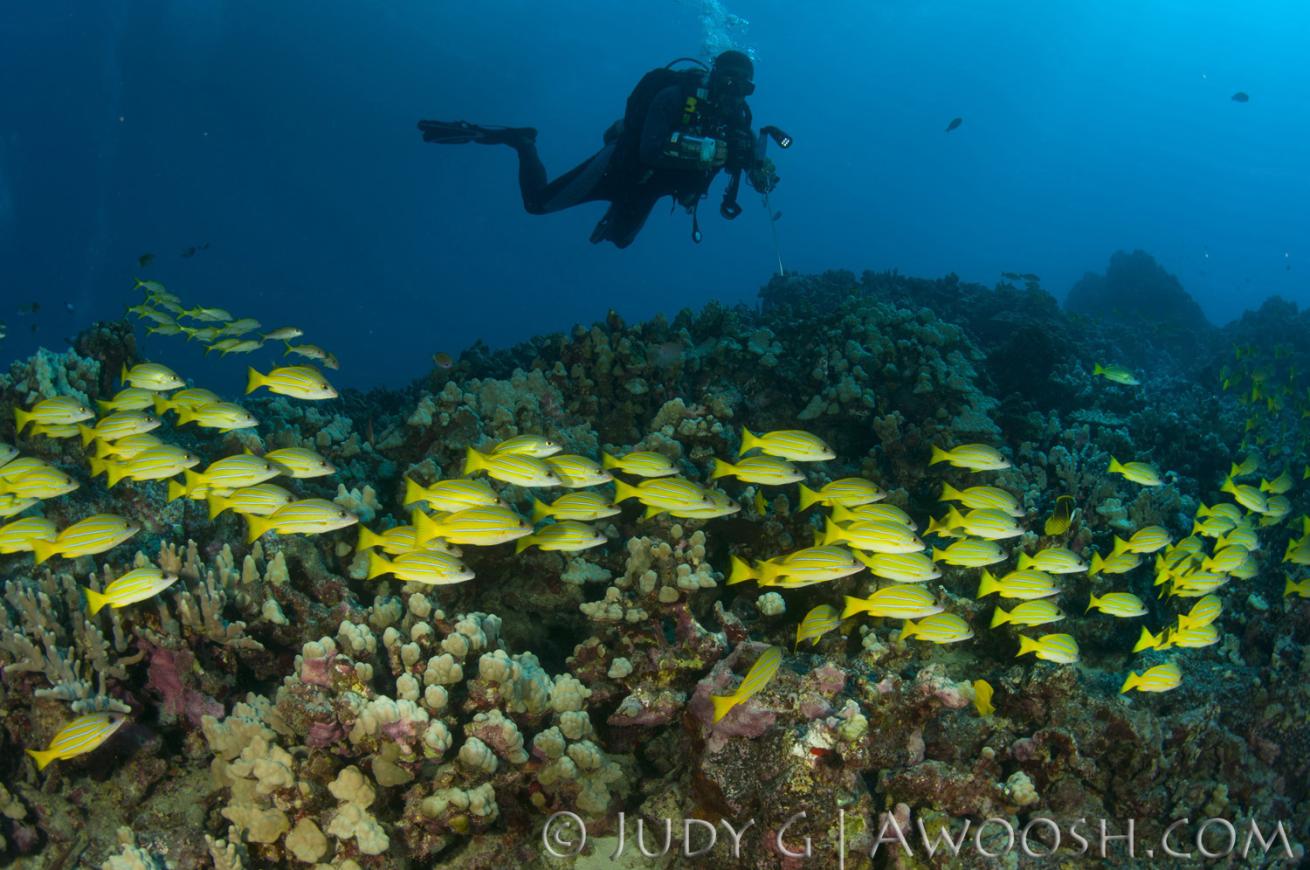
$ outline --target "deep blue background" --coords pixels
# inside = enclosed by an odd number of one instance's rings
[[[775,265],[768,224],[753,193],[734,225],[717,218],[718,187],[703,210],[704,245],[691,245],[687,217],[659,207],[634,247],[622,252],[585,241],[603,206],[536,218],[522,212],[509,149],[424,145],[413,128],[419,116],[539,126],[541,153],[553,175],[591,154],[641,73],[702,45],[701,4],[692,0],[561,0],[555,3],[277,2],[59,0],[7,7],[0,24],[0,316],[9,326],[0,361],[28,354],[132,303],[137,254],[158,255],[146,272],[197,304],[220,305],[273,326],[292,322],[341,357],[340,385],[402,383],[428,369],[433,351],[457,352],[478,337],[498,345],[601,316],[611,306],[632,319],[709,300],[750,301]],[[785,127],[797,142],[779,161],[782,253],[789,269],[890,269],[993,283],[1001,270],[1033,271],[1060,297],[1085,270],[1102,270],[1113,249],[1143,247],[1176,274],[1218,323],[1273,292],[1310,304],[1310,70],[1301,53],[1310,41],[1310,4],[1168,2],[742,2],[727,7],[751,21],[743,41],[758,54],[755,119]],[[267,364],[272,354],[208,363],[178,339],[151,338],[148,354],[231,389],[246,360]],[[37,333],[18,305],[40,301]],[[212,247],[186,260],[178,252],[203,241]],[[965,124],[949,135],[942,128],[957,114]],[[1229,100],[1237,89],[1251,93],[1248,105]]]

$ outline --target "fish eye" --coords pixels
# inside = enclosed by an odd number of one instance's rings
[[[346,513],[344,510],[340,510],[342,511],[339,511],[338,516],[343,518],[346,517]]]

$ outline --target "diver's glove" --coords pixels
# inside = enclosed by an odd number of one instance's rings
[[[748,182],[758,192],[765,194],[772,192],[780,181],[780,177],[775,172],[776,167],[772,160],[766,157],[749,170],[747,177]]]

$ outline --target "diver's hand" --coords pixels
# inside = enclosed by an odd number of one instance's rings
[[[754,189],[763,194],[769,193],[775,189],[780,180],[775,170],[775,165],[772,160],[766,157],[758,164],[749,170],[747,174],[747,180]]]

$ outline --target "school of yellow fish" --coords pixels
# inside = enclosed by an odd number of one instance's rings
[[[799,484],[799,510],[827,509],[813,546],[752,563],[732,555],[727,584],[754,581],[766,588],[796,589],[869,571],[877,585],[866,597],[846,596],[841,610],[825,603],[810,610],[796,628],[796,643],[816,644],[845,621],[861,616],[901,620],[899,639],[941,644],[967,641],[975,634],[966,619],[947,611],[925,584],[942,576],[939,565],[980,570],[977,595],[1018,602],[995,605],[989,628],[1040,628],[1066,617],[1052,599],[1062,592],[1057,575],[1124,575],[1152,556],[1160,594],[1197,601],[1156,634],[1144,627],[1134,651],[1197,648],[1217,643],[1221,604],[1214,592],[1230,580],[1254,577],[1258,528],[1287,518],[1292,478],[1286,471],[1257,487],[1241,481],[1259,471],[1254,456],[1235,464],[1222,490],[1234,499],[1198,509],[1192,534],[1176,543],[1162,526],[1145,526],[1087,563],[1060,543],[1078,516],[1071,496],[1061,496],[1043,527],[1043,547],[1034,553],[1019,552],[1013,570],[992,572],[991,567],[1011,558],[1000,542],[1023,535],[1024,509],[1016,495],[994,485],[942,486],[943,517],[931,519],[923,535],[939,537],[942,547],[925,545],[917,524],[872,481],[850,476],[810,489],[800,464],[834,460],[834,450],[810,432],[783,429],[759,435],[743,428],[738,457],[713,460],[708,479],[732,478],[757,487],[754,506],[760,516],[769,508],[761,488]],[[666,455],[644,451],[591,458],[563,453],[562,445],[543,435],[524,433],[483,450],[467,447],[463,475],[426,484],[406,478],[405,505],[412,506],[411,523],[376,532],[360,527],[356,550],[367,553],[367,579],[390,575],[402,581],[438,586],[466,582],[475,575],[462,561],[460,547],[515,543],[515,548],[576,553],[608,542],[592,523],[620,513],[620,503],[635,499],[645,515],[709,520],[741,510],[727,492],[686,478]],[[356,524],[358,518],[330,500],[300,498],[271,480],[328,476],[336,470],[312,449],[294,448],[221,457],[199,469],[201,458],[155,435],[170,412],[176,423],[225,432],[259,425],[245,408],[186,382],[163,364],[145,362],[121,371],[123,389],[95,411],[68,397],[54,397],[14,411],[20,437],[80,438],[93,477],[103,474],[110,489],[122,481],[167,481],[167,498],[205,500],[211,519],[229,510],[245,518],[250,543],[264,534],[320,534]],[[0,526],[0,553],[32,552],[36,563],[103,553],[129,540],[140,528],[122,515],[98,514],[59,529],[42,517],[27,517]],[[228,352],[245,352],[240,343],[217,347],[225,328],[232,340],[259,327],[216,309],[182,309],[179,300],[155,282],[140,282],[148,297],[134,312]],[[60,470],[0,443],[0,518],[75,490],[79,484]],[[148,565],[128,571],[100,590],[85,588],[88,612],[130,606],[167,590],[179,578]],[[121,714],[93,713],[71,721],[43,751],[28,750],[39,766],[93,750],[122,726]],[[320,371],[307,365],[248,372],[247,393],[262,389],[300,400],[326,400],[338,395]],[[711,696],[715,722],[768,684],[782,663],[782,649],[769,646],[755,661],[733,693]],[[1007,459],[989,444],[934,446],[927,461],[981,474],[1010,467]],[[1018,635],[1017,653],[1064,665],[1079,661],[1079,646],[1070,634]],[[534,498],[530,521],[519,515],[482,477],[519,487],[569,489],[551,502]],[[1127,676],[1121,691],[1163,692],[1179,686],[1182,675],[1175,661]],[[1087,608],[1117,619],[1145,616],[1145,603],[1131,592],[1114,591],[1090,596]],[[1107,470],[1145,487],[1163,485],[1162,473],[1145,462],[1111,459]],[[1310,566],[1310,519],[1305,519],[1301,538],[1290,545],[1283,561]],[[1130,387],[1138,382],[1126,368],[1098,365],[1096,374]],[[978,679],[975,702],[980,714],[991,714],[992,687]],[[176,324],[181,317],[227,325],[215,333]],[[1310,598],[1310,580],[1289,581],[1286,593]],[[284,328],[264,337],[288,340],[294,330]],[[613,483],[613,499],[589,488]]]

